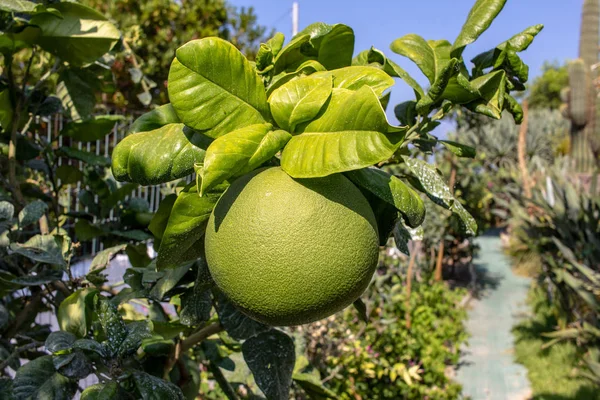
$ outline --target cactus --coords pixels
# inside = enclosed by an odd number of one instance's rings
[[[571,148],[570,153],[575,170],[579,172],[591,172],[596,166],[598,155],[598,148],[600,144],[600,108],[597,99],[598,92],[593,82],[597,76],[592,66],[598,62],[598,50],[600,31],[600,5],[599,0],[584,0],[579,48],[579,58],[569,65],[569,79],[570,91],[564,95],[567,106],[562,108],[562,112],[571,122]]]

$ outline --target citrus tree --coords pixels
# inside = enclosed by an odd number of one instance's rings
[[[420,191],[437,204],[455,213],[465,232],[475,234],[476,223],[447,186],[435,166],[415,156],[417,152],[449,151],[461,157],[473,157],[475,150],[458,142],[439,140],[431,133],[454,107],[463,107],[497,119],[507,109],[519,123],[523,112],[511,92],[523,89],[529,70],[517,54],[528,47],[543,26],[531,27],[472,59],[473,69],[468,71],[462,52],[489,27],[507,0],[477,0],[454,44],[410,34],[393,41],[391,50],[414,61],[431,83],[426,90],[381,51],[373,48],[354,55],[354,31],[346,25],[312,24],[286,43],[281,32],[262,45],[252,63],[231,43],[214,37],[190,41],[179,48],[169,70],[168,93],[171,102],[140,117],[112,153],[112,173],[117,180],[147,186],[180,180],[149,223],[157,259],[137,256],[123,243],[99,253],[85,279],[69,280],[69,287],[54,307],[61,330],[35,338],[28,349],[14,348],[10,360],[45,341],[44,351],[29,355],[32,361],[17,369],[15,379],[1,381],[4,398],[30,399],[53,393],[55,398],[70,398],[77,390],[77,381],[92,373],[100,383],[82,390],[83,399],[128,398],[195,398],[201,390],[210,398],[236,398],[262,392],[269,399],[287,399],[292,385],[315,397],[337,397],[321,381],[284,327],[307,323],[330,315],[352,304],[363,314],[365,305],[358,299],[370,281],[377,262],[378,249],[393,232],[399,250],[408,252],[408,241],[419,235],[426,211]],[[96,13],[75,3],[59,3],[45,8],[26,1],[0,2],[1,8],[26,29],[41,29],[41,39],[35,43],[74,67],[91,62],[110,49],[110,45],[97,52],[77,39],[62,45],[49,33],[67,25],[69,10],[77,10],[80,24]],[[68,242],[57,225],[55,233],[33,237],[51,247],[34,247],[35,243],[13,244],[5,251],[12,257],[28,257],[36,274],[68,269]],[[105,284],[102,273],[113,255],[126,250],[133,264],[123,278],[129,287],[118,292]],[[384,113],[395,77],[413,87],[415,98],[394,108],[400,124],[391,124]],[[9,203],[2,215],[9,238],[18,237]],[[397,177],[378,168],[387,163],[400,163],[403,172]],[[5,331],[19,311],[14,306],[3,313]],[[106,33],[110,27],[101,24],[85,32]],[[207,377],[219,383],[217,387],[206,385]],[[49,286],[40,293],[54,294],[54,286]],[[55,275],[43,284],[57,285]],[[195,172],[191,185],[182,180]],[[15,131],[28,132],[17,122]]]

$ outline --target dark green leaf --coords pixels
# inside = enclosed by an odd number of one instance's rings
[[[105,384],[96,384],[88,387],[82,392],[81,396],[81,400],[120,400],[119,391],[120,391],[118,382],[112,381]]]
[[[170,355],[174,346],[174,342],[171,340],[162,339],[161,337],[154,337],[147,339],[143,340],[141,346],[143,351],[147,354],[154,356],[159,356],[161,355],[166,356]]]
[[[184,395],[178,387],[171,383],[159,378],[140,371],[134,371],[132,374],[137,389],[142,400],[161,400],[165,399],[174,400],[185,400]]]
[[[245,57],[230,43],[218,38],[206,38],[191,41],[178,49],[169,73],[169,96],[172,104],[182,122],[195,129],[207,131],[206,135],[215,138],[245,126],[262,123],[268,118],[269,114],[264,87],[261,80]]]
[[[323,399],[337,399],[338,397],[334,392],[324,386],[319,377],[314,374],[309,373],[305,373],[295,372],[292,377],[294,382],[300,386],[310,397],[308,398]]]
[[[257,384],[262,391],[269,399],[280,400],[287,400],[289,396],[295,362],[295,349],[293,340],[286,334],[277,330],[273,329],[250,338],[242,344],[242,351],[245,361],[252,372]]]
[[[210,318],[210,312],[212,308],[212,302],[209,289],[213,284],[208,268],[205,262],[202,260],[198,264],[198,274],[194,286],[185,296],[182,301],[182,309],[180,313],[180,319],[181,323],[187,326],[194,326],[206,321]]]
[[[140,346],[144,339],[148,339],[152,337],[151,330],[148,321],[135,321],[128,324],[127,327],[128,332],[119,349],[118,354],[121,356],[126,356],[134,354]]]
[[[100,228],[97,224],[93,224],[88,221],[83,219],[79,219],[75,224],[74,229],[75,227],[75,233],[77,240],[82,241],[88,241],[105,234],[104,230]]]
[[[89,272],[105,269],[109,264],[111,260],[115,255],[124,250],[127,246],[125,243],[120,245],[114,246],[103,250],[95,255],[94,259],[92,261]]]
[[[367,308],[364,302],[359,298],[353,303],[353,307],[355,308],[359,315],[359,317],[363,322],[367,322],[368,324],[369,318],[367,314]]]
[[[474,158],[476,154],[476,150],[472,147],[457,142],[445,140],[439,140],[440,143],[450,151],[459,157]]]
[[[163,199],[160,203],[158,209],[154,215],[148,227],[150,231],[154,236],[155,242],[159,241],[155,245],[155,249],[158,249],[160,246],[160,242],[167,227],[168,222],[172,209],[177,198],[177,194],[170,194]]]
[[[422,188],[431,200],[441,206],[451,210],[460,218],[467,233],[473,236],[477,231],[477,224],[474,219],[458,200],[455,199],[450,190],[437,171],[433,166],[422,160],[415,158],[404,157],[405,162],[411,172],[418,180]]]
[[[119,313],[116,306],[113,303],[106,299],[100,299],[97,305],[96,312],[98,316],[98,319],[104,331],[107,340],[105,344],[106,348],[111,356],[114,356],[118,354],[122,344],[128,335],[128,330]]]
[[[243,175],[257,168],[262,164],[272,158],[290,139],[292,135],[282,130],[271,131],[272,124],[260,124],[245,127],[234,131],[218,138],[208,147],[204,161],[204,167],[201,175],[201,195],[203,195],[210,189],[230,178]]]
[[[38,262],[62,266],[66,265],[62,252],[62,245],[58,237],[53,235],[36,235],[23,244],[15,243],[11,243],[10,248],[13,252],[31,259]]]
[[[72,348],[84,351],[91,352],[95,353],[101,357],[107,357],[105,346],[100,343],[94,340],[88,339],[77,339],[73,344]]]
[[[206,149],[212,140],[205,135],[188,128],[180,123],[175,124],[168,124],[151,131],[134,133],[128,136],[115,147],[112,156],[112,168],[113,174],[117,180],[122,181],[134,182],[143,185],[160,184],[184,177],[194,172],[194,164],[203,162]]]
[[[80,121],[90,117],[94,109],[96,102],[96,98],[94,90],[97,78],[89,74],[85,73],[85,70],[79,70],[70,68],[63,71],[59,76],[57,88],[57,94],[67,115],[74,121]]]
[[[48,208],[47,204],[40,200],[36,200],[32,202],[27,204],[21,211],[18,216],[18,219],[20,228],[23,228],[38,222],[38,221],[45,213]]]
[[[405,184],[398,178],[385,172],[375,168],[368,168],[349,172],[346,175],[356,184],[370,191],[379,198],[396,207],[402,214],[409,225],[415,227],[420,225],[423,221],[425,217],[425,206],[419,195],[412,189]]]
[[[168,269],[164,272],[164,276],[160,279],[152,289],[150,296],[160,301],[161,301],[166,293],[177,285],[177,284],[183,277],[191,267],[193,263],[185,263],[182,265],[178,265],[177,267]]]
[[[258,322],[248,317],[237,309],[222,293],[218,292],[216,294],[216,308],[220,323],[231,337],[236,340],[242,340],[247,339],[265,331],[270,330],[268,326]]]
[[[6,307],[4,305],[0,304],[0,331],[4,329],[7,325],[11,319],[10,314]]]
[[[46,338],[45,344],[46,350],[53,354],[62,354],[67,352],[71,350],[75,341],[77,340],[76,336],[68,332],[58,331],[57,332],[53,332]]]
[[[100,13],[86,6],[76,3],[62,2],[52,4],[52,8],[60,12],[60,17],[48,12],[34,15],[29,23],[42,28],[42,34],[38,41],[39,45],[45,50],[74,65],[84,65],[93,62],[111,49],[120,38],[120,31]]]
[[[68,354],[62,354],[53,356],[53,362],[54,366],[59,373],[64,376],[76,380],[83,379],[93,372],[93,368],[92,365],[83,352],[79,351]]]
[[[416,108],[416,101],[408,101],[399,104],[394,108],[394,112],[396,116],[401,123],[401,124],[411,126],[415,124],[417,115]]]
[[[157,269],[173,268],[184,262],[198,258],[202,252],[203,246],[202,240],[211,213],[221,194],[207,193],[201,198],[197,191],[197,187],[194,185],[183,190],[179,195],[173,206],[166,229],[162,238],[157,260]]]
[[[92,166],[110,166],[110,160],[106,157],[94,154],[90,152],[84,151],[69,147],[61,147],[59,152],[66,156],[66,157],[78,160],[88,164]]]
[[[391,44],[391,50],[410,59],[420,68],[423,73],[429,80],[432,85],[439,80],[445,70],[446,70],[451,59],[450,54],[451,44],[445,40],[434,41],[434,40],[427,41],[418,35],[413,34],[409,34],[396,40]]]
[[[61,132],[62,135],[66,136],[78,141],[85,142],[95,141],[103,138],[111,132],[116,124],[117,123],[124,120],[124,117],[119,115],[103,115],[75,122],[69,122]]]
[[[93,299],[97,295],[98,291],[94,289],[86,288],[88,289],[81,289],[75,292],[62,301],[57,312],[57,318],[61,330],[72,333],[78,337],[85,337],[92,323]]]
[[[493,21],[503,8],[507,0],[477,0],[475,4],[472,8],[462,28],[460,33],[452,47],[452,57],[460,58],[465,47],[477,40],[480,35],[487,30]]]
[[[77,383],[70,380],[55,371],[52,356],[43,356],[27,363],[17,371],[13,384],[13,394],[16,399],[36,399],[71,400],[77,390]]]
[[[13,279],[12,282],[20,285],[27,286],[37,286],[49,283],[53,281],[58,281],[62,280],[64,274],[62,270],[54,270],[46,269],[34,275],[32,274],[24,276],[20,276]]]
[[[83,180],[84,175],[82,171],[78,168],[70,165],[63,164],[57,168],[56,173],[56,177],[60,180],[63,185],[75,184]]]

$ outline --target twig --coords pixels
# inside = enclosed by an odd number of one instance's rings
[[[0,371],[3,371],[8,365],[9,367],[10,362],[15,358],[21,353],[29,350],[37,348],[42,346],[43,344],[42,342],[34,341],[34,342],[15,348],[15,350],[1,363],[0,364]]]
[[[197,332],[193,334],[181,342],[181,351],[184,352],[212,335],[220,332],[224,330],[223,326],[218,322],[217,322],[203,328]]]
[[[528,101],[524,99],[523,104],[523,120],[520,127],[518,143],[518,160],[522,178],[523,182],[523,186],[525,198],[530,199],[531,197],[531,184],[528,170],[526,160],[526,139],[528,127]]]

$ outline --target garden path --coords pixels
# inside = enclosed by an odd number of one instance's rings
[[[463,386],[463,394],[474,400],[526,400],[532,395],[526,369],[514,361],[514,340],[511,330],[518,320],[519,315],[527,311],[526,300],[530,279],[517,276],[512,271],[509,258],[502,252],[500,236],[498,232],[491,232],[477,239],[480,249],[479,254],[474,263],[479,284],[484,286],[479,296],[471,301],[466,328],[470,335],[468,343],[465,347],[456,378]]]

